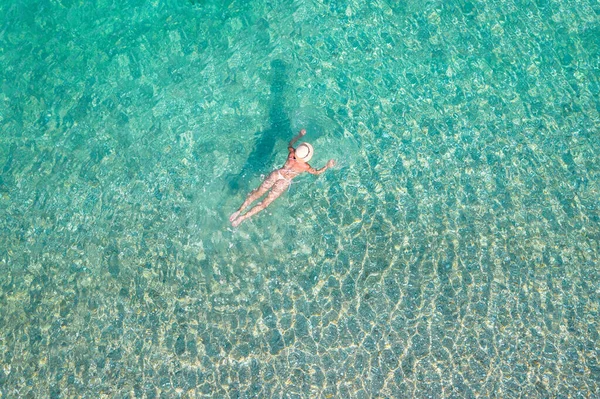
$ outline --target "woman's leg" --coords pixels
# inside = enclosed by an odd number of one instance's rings
[[[271,190],[265,199],[255,206],[248,212],[244,215],[239,217],[232,222],[233,226],[236,227],[243,221],[251,217],[257,213],[263,210],[271,203],[283,193],[290,185],[290,181],[283,179],[279,179],[273,186]]]
[[[239,209],[230,216],[229,220],[232,222],[238,217],[241,211],[257,199],[264,195],[275,183],[278,179],[279,175],[278,171],[272,171],[269,175],[258,188],[250,192],[250,193],[244,202]]]

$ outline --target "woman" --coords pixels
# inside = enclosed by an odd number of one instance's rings
[[[327,169],[335,164],[335,160],[329,160],[325,167],[317,170],[311,167],[307,162],[312,158],[314,151],[312,146],[308,143],[302,143],[295,149],[293,146],[297,140],[306,134],[306,130],[302,129],[290,142],[288,146],[288,157],[286,162],[283,167],[272,172],[269,175],[259,187],[251,192],[238,211],[234,212],[229,219],[233,226],[237,227],[240,223],[266,208],[272,202],[282,194],[289,186],[293,178],[304,172],[308,172],[315,175],[319,175]],[[259,203],[244,215],[241,215],[242,210],[261,197],[268,192],[266,198]]]

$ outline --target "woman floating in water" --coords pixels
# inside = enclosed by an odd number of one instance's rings
[[[233,226],[237,227],[240,223],[266,208],[272,202],[282,194],[289,186],[293,178],[304,172],[308,172],[315,175],[319,175],[327,169],[335,164],[335,160],[329,160],[325,167],[317,170],[311,167],[308,163],[314,152],[313,147],[308,143],[302,143],[296,148],[293,147],[297,140],[306,134],[306,130],[303,129],[289,142],[288,149],[289,154],[286,162],[283,167],[270,173],[269,175],[259,187],[251,192],[238,211],[234,212],[229,219]],[[244,215],[240,215],[243,209],[268,192],[268,194],[265,199],[260,202]]]

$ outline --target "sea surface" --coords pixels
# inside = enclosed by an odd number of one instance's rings
[[[0,398],[600,398],[600,3],[595,0],[403,0],[17,0],[0,0]],[[302,175],[268,209],[233,229],[227,219],[266,175],[286,161],[288,141],[303,127],[316,153],[310,163],[317,169],[333,158],[338,164],[320,176]]]

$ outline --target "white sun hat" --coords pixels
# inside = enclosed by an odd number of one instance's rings
[[[301,143],[295,150],[295,155],[296,159],[303,160],[301,161],[307,162],[312,158],[314,151],[314,150],[311,144],[307,143]]]

